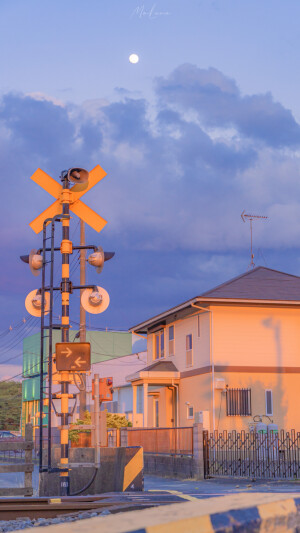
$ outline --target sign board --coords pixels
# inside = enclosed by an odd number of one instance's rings
[[[56,367],[57,371],[65,371],[76,372],[89,371],[91,367],[90,345],[91,344],[87,342],[83,343],[72,343],[56,343]]]
[[[95,212],[79,199],[102,179],[106,176],[106,172],[98,165],[90,171],[88,183],[79,183],[74,185],[70,190],[70,210],[99,233],[107,223],[107,221]],[[55,198],[55,201],[44,211],[29,224],[35,233],[39,233],[43,228],[44,219],[55,217],[54,216],[62,213],[62,198],[63,186],[46,173],[38,168],[30,178]]]

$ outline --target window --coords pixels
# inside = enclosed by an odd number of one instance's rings
[[[251,389],[227,389],[226,394],[226,412],[227,416],[251,416]]]
[[[154,335],[154,359],[157,359],[164,358],[164,330],[163,330]]]
[[[192,346],[192,334],[190,334],[186,336],[186,366],[191,366],[193,365]]]
[[[144,410],[144,405],[143,386],[138,386],[137,389],[137,407],[136,412],[140,414],[142,414]]]
[[[194,417],[194,410],[193,406],[189,405],[187,407],[187,419],[193,419]]]
[[[272,390],[266,390],[265,393],[266,412],[267,417],[268,416],[272,416],[273,414],[273,405]]]
[[[154,427],[159,427],[159,399],[155,398],[154,401]]]
[[[169,356],[173,356],[175,352],[174,351],[174,326],[170,326],[169,329]]]
[[[201,335],[201,319],[200,315],[201,314],[197,315],[197,336],[200,337]]]

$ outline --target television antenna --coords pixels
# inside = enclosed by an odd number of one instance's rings
[[[253,220],[260,219],[268,219],[268,216],[255,215],[251,214],[246,214],[244,209],[241,215],[243,222],[246,222],[245,218],[246,220],[247,218],[250,222],[250,248],[251,260],[248,266],[248,268],[253,268],[255,267],[253,249],[253,235],[252,224]]]

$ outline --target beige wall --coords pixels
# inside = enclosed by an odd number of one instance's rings
[[[180,372],[197,367],[203,367],[210,364],[210,328],[209,324],[210,320],[209,313],[202,313],[199,318],[200,322],[200,336],[198,336],[198,317],[196,315],[184,320],[180,320],[173,323],[164,328],[165,334],[165,359],[173,362]],[[193,366],[189,368],[186,364],[186,335],[191,334],[193,335]],[[174,325],[175,347],[175,356],[169,356],[169,334],[168,329],[170,325]],[[154,353],[153,354],[154,338],[155,334],[148,335],[148,364],[153,363]]]
[[[205,374],[187,378],[180,379],[179,392],[179,422],[180,426],[192,426],[195,421],[187,418],[187,407],[186,402],[189,402],[194,408],[194,413],[198,411],[209,410],[211,413],[211,374]]]
[[[226,416],[226,393],[215,389],[215,429],[222,430],[248,430],[254,423],[254,416],[266,414],[265,395],[265,390],[272,390],[273,400],[273,416],[270,417],[279,428],[287,430],[294,429],[300,432],[300,412],[299,405],[300,383],[300,374],[250,373],[242,372],[220,373],[215,373],[215,379],[222,377],[229,388],[251,388],[252,416],[247,417],[241,416]],[[195,421],[187,419],[187,402],[194,406],[194,412],[205,410],[210,411],[210,427],[212,431],[212,419],[211,384],[211,374],[206,374],[180,380],[180,426],[190,426]],[[268,423],[270,422],[264,415],[263,422]]]
[[[175,322],[175,355],[170,357],[168,351],[168,327],[165,328],[165,351],[167,360],[172,360],[180,372],[204,368],[210,366],[210,314],[212,318],[213,327],[212,336],[212,351],[214,366],[240,367],[239,372],[215,372],[215,379],[223,377],[229,388],[252,388],[252,417],[226,417],[226,395],[215,389],[215,428],[221,430],[228,429],[249,429],[249,425],[253,425],[253,415],[265,415],[265,389],[273,390],[273,420],[280,428],[300,430],[300,413],[298,395],[300,391],[300,374],[294,373],[243,372],[242,367],[273,367],[300,367],[300,310],[284,308],[233,306],[215,306],[211,307],[212,313],[200,313],[200,338],[198,334],[198,320],[197,315]],[[212,411],[212,392],[211,373],[181,378],[179,392],[179,421],[181,426],[191,426],[194,421],[187,418],[187,401],[194,407],[194,412],[209,410],[211,429],[213,420]],[[186,335],[193,334],[193,367],[186,367]],[[153,363],[153,335],[148,335],[148,364]],[[166,409],[166,398],[160,398],[160,409]]]
[[[279,309],[254,307],[215,307],[213,309],[213,352],[215,365],[229,365],[234,366],[238,365],[253,366],[300,366],[300,310],[284,308]]]
[[[252,417],[230,417],[226,416],[226,398],[224,392],[221,406],[221,391],[217,390],[215,392],[216,429],[222,430],[227,429],[249,429],[249,425],[253,425],[253,417],[256,415],[266,415],[265,394],[265,390],[268,389],[272,390],[273,400],[273,416],[270,417],[280,428],[288,430],[293,429],[300,431],[300,415],[299,404],[300,380],[300,374],[248,373],[219,373],[215,376],[225,378],[225,382],[231,388],[251,388],[252,412]],[[263,422],[269,423],[267,418],[263,416]],[[219,416],[221,411],[220,421],[218,424]]]

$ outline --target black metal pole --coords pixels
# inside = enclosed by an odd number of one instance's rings
[[[39,444],[39,471],[42,472],[43,468],[43,402],[44,390],[43,383],[44,375],[43,371],[44,361],[44,333],[45,327],[44,323],[45,315],[45,278],[46,256],[46,225],[53,219],[49,219],[49,218],[44,221],[43,226],[43,247],[42,276],[41,299],[41,330],[40,353],[40,400],[39,404],[40,410]]]
[[[53,293],[54,289],[53,285],[54,275],[54,252],[55,222],[59,221],[63,218],[65,218],[64,215],[55,215],[52,220],[51,231],[51,244],[50,277],[50,298],[49,321],[49,350],[48,377],[49,381],[48,385],[48,471],[50,472],[52,469],[51,453],[52,445],[52,422],[51,418],[52,406],[52,370],[53,348]]]

